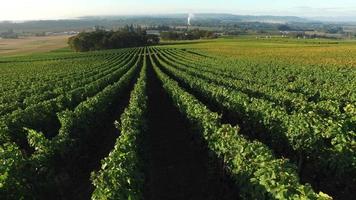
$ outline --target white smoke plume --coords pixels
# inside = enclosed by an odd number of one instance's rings
[[[193,13],[190,13],[188,16],[188,22],[187,22],[190,27],[191,25],[191,20],[195,17]]]

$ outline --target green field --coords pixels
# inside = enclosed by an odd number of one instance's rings
[[[0,57],[0,63],[0,180],[0,199],[212,199],[353,199],[356,183],[356,42],[340,40],[303,40],[280,38],[269,39],[247,36],[236,38],[226,38],[185,42],[166,42],[160,46],[80,53],[74,53],[64,49],[24,56]]]

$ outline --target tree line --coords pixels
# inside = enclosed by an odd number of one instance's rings
[[[145,46],[158,44],[160,40],[158,36],[154,35],[150,35],[146,33],[146,30],[144,30],[140,27],[135,27],[131,26],[126,26],[120,30],[114,31],[109,31],[98,28],[94,31],[90,32],[82,32],[75,36],[69,38],[68,41],[69,46],[74,50],[80,52],[93,51],[98,50],[113,49],[124,48]]]
[[[217,36],[214,32],[210,31],[195,29],[194,30],[180,31],[169,31],[161,32],[161,38],[164,40],[187,40],[206,39],[210,39],[217,38]]]
[[[10,29],[6,32],[0,33],[0,38],[9,39],[18,39],[18,34],[13,31],[13,29]]]

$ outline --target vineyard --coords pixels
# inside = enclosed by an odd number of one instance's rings
[[[73,53],[63,52],[33,56],[0,58],[0,199],[210,199],[354,199],[356,185],[356,68],[332,63],[330,67],[311,67],[307,64],[294,64],[274,61],[256,62],[241,55],[241,59],[224,57],[205,50],[168,45],[157,47],[133,48],[85,53]]]

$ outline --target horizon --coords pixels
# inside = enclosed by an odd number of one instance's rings
[[[186,15],[187,17],[191,14],[196,15],[201,15],[201,14],[205,15],[209,14],[214,15],[229,15],[240,16],[263,17],[292,17],[309,20],[310,21],[331,22],[335,22],[335,23],[339,22],[352,23],[356,22],[356,14],[354,18],[354,16],[313,16],[307,17],[309,16],[286,15],[261,14],[239,14],[224,12],[200,12],[188,13],[179,12],[175,13],[159,13],[137,14],[124,14],[90,15],[85,15],[73,17],[51,18],[43,18],[31,19],[19,20],[21,19],[15,20],[1,20],[0,18],[0,23],[24,23],[34,21],[49,21],[72,20],[82,20],[88,18],[99,18],[103,19],[113,17],[148,17],[167,16],[182,15]]]
[[[163,15],[193,13],[199,14],[204,13],[262,16],[290,16],[308,18],[326,18],[345,19],[356,18],[356,2],[350,0],[334,1],[325,2],[321,0],[309,1],[308,0],[290,1],[277,0],[273,2],[258,0],[251,0],[248,2],[225,0],[224,3],[208,0],[204,1],[200,0],[193,1],[181,0],[182,1],[174,0],[169,2],[161,0],[132,1],[124,0],[117,2],[113,0],[78,0],[74,2],[67,0],[53,2],[49,2],[44,0],[14,0],[10,2],[5,2],[1,4],[3,10],[0,14],[0,21],[22,21],[45,20],[72,19],[88,16],[122,16]],[[328,6],[319,6],[326,4]],[[342,5],[348,5],[347,7]]]

